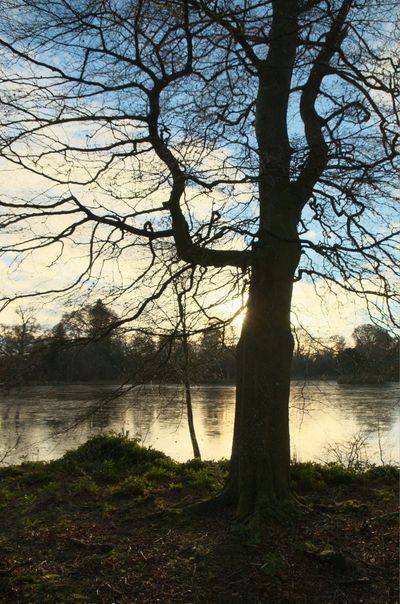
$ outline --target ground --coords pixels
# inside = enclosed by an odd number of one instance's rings
[[[177,464],[161,453],[141,448],[137,443],[116,436],[99,436],[56,462],[25,464],[0,470],[0,602],[32,604],[85,602],[91,604],[152,604],[239,603],[256,604],[327,604],[332,603],[394,604],[398,601],[397,578],[397,471],[392,467],[370,468],[362,472],[330,465],[298,464],[292,468],[293,486],[300,504],[289,514],[283,513],[277,518],[266,517],[263,525],[257,533],[244,524],[235,523],[232,509],[199,516],[188,504],[217,492],[226,476],[227,462]]]

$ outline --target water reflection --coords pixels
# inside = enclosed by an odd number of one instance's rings
[[[18,463],[23,459],[49,459],[62,455],[66,450],[76,447],[92,435],[105,430],[112,430],[140,438],[144,444],[160,449],[179,461],[192,457],[191,445],[186,423],[186,415],[182,389],[176,386],[153,387],[149,386],[122,391],[110,386],[103,387],[75,385],[25,388],[2,393],[0,399],[0,460],[5,455],[4,463]],[[398,442],[399,436],[399,385],[371,386],[338,385],[333,382],[306,382],[292,382],[291,407],[291,434],[293,455],[300,460],[323,459],[328,445],[349,440],[359,433],[368,434],[367,452],[370,459],[378,462],[383,454],[386,462],[399,460]],[[216,459],[230,455],[234,413],[234,388],[230,386],[201,386],[193,389],[194,417],[201,451],[205,458]]]

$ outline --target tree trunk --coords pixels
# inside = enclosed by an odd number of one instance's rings
[[[290,370],[293,351],[293,339],[290,326],[290,310],[294,273],[298,263],[300,254],[298,242],[271,238],[263,248],[256,251],[256,260],[252,271],[247,312],[237,350],[237,393],[235,422],[230,475],[222,497],[236,502],[238,517],[243,518],[268,508],[290,498],[289,471],[290,460],[289,417]]]
[[[201,455],[199,446],[196,435],[194,423],[192,402],[191,393],[191,387],[190,382],[188,376],[184,379],[184,383],[185,399],[187,412],[188,424],[191,441],[194,457],[201,460]]]
[[[179,314],[182,330],[182,335],[181,340],[184,362],[180,370],[182,383],[184,387],[185,398],[189,431],[193,450],[194,458],[201,459],[201,454],[196,434],[194,422],[190,380],[189,373],[189,351],[188,336],[186,326],[186,315],[184,303],[185,291],[177,293],[177,297]]]

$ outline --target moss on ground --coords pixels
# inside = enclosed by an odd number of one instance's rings
[[[305,512],[283,522],[265,525],[260,539],[252,543],[235,525],[231,509],[209,516],[194,517],[186,506],[194,501],[212,496],[222,487],[228,471],[227,461],[177,463],[161,452],[141,447],[138,442],[114,435],[99,435],[60,459],[49,463],[30,463],[0,469],[0,602],[29,604],[86,602],[90,604],[115,602],[121,604],[143,603],[182,604],[236,602],[268,604],[337,602],[392,603],[397,602],[397,469],[390,466],[371,467],[363,471],[348,470],[333,464],[297,464],[292,467],[292,481],[297,494],[305,504]]]

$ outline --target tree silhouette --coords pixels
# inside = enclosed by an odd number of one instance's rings
[[[339,365],[342,371],[341,381],[357,382],[362,383],[379,383],[388,380],[398,380],[399,373],[398,341],[390,335],[388,331],[379,326],[371,324],[363,324],[355,328],[353,333],[353,337],[355,344],[354,348],[347,348],[341,351],[339,355]]]
[[[119,330],[114,329],[114,325],[119,317],[99,298],[94,304],[90,304],[64,313],[47,338],[43,338],[42,346],[46,352],[43,358],[43,372],[49,380],[74,381],[88,381],[121,380],[126,372],[129,355],[126,349],[126,342]]]
[[[1,325],[0,338],[0,382],[7,385],[20,385],[35,378],[40,377],[40,369],[42,352],[37,342],[37,335],[39,326],[31,311],[24,311],[21,307],[17,311],[18,322],[10,326]]]
[[[6,189],[2,198],[3,253],[14,260],[42,258],[45,252],[51,276],[64,257],[73,256],[67,274],[17,296],[67,293],[80,286],[104,288],[107,281],[127,299],[123,321],[148,320],[155,301],[165,304],[178,274],[195,270],[193,300],[207,317],[212,317],[210,291],[219,287],[230,297],[246,293],[247,311],[237,351],[237,402],[230,476],[219,502],[235,502],[239,517],[247,517],[290,498],[288,406],[290,369],[293,347],[290,318],[293,283],[301,278],[326,282],[370,299],[371,309],[382,301],[393,319],[396,226],[394,219],[398,157],[398,39],[394,23],[399,11],[396,2],[369,0],[243,0],[232,4],[223,0],[78,0],[3,0],[0,34],[2,60],[1,137],[3,162],[35,177],[36,190],[44,177],[48,185],[29,194]],[[17,298],[10,292],[4,302]]]

